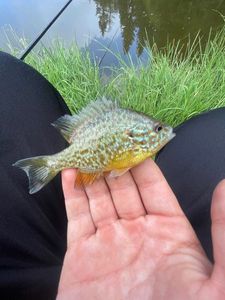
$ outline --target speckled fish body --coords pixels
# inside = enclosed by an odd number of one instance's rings
[[[116,102],[108,100],[104,98],[91,103],[77,115],[71,116],[67,115],[58,119],[53,125],[60,130],[60,131],[70,144],[68,148],[52,156],[45,156],[21,160],[15,164],[26,172],[29,178],[30,188],[30,193],[38,191],[60,171],[66,168],[75,168],[79,169],[78,175],[76,181],[77,184],[89,184],[99,177],[105,175],[112,177],[120,176],[128,170],[142,161],[158,152],[166,143],[175,136],[171,127],[163,124],[141,113],[138,113],[129,109],[123,109]]]

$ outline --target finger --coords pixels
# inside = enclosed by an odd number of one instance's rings
[[[215,264],[213,273],[212,277],[214,277],[218,283],[221,283],[221,286],[224,286],[225,278],[225,180],[222,180],[217,186],[213,194],[212,203],[211,213],[212,223],[212,231],[213,251]]]
[[[72,243],[89,236],[95,233],[96,229],[94,225],[93,221],[91,217],[89,205],[87,197],[84,190],[81,188],[74,188],[74,184],[76,175],[76,169],[68,169],[62,171],[62,183],[65,200],[65,203],[68,221],[68,247]]]
[[[99,228],[113,222],[118,219],[118,217],[114,206],[111,197],[110,193],[104,179],[102,178],[96,181],[91,185],[86,186],[85,189],[87,195],[89,199],[90,208],[93,221],[94,221],[95,226]]]
[[[137,187],[132,177],[130,172],[128,172],[123,175],[119,177],[115,178],[107,178],[106,180],[110,190],[116,210],[119,217],[125,219],[133,219],[147,214],[141,201],[141,200]]]
[[[176,215],[184,215],[174,194],[168,184],[165,178],[159,168],[156,164],[152,159],[147,159],[141,164],[131,170],[134,180],[136,183],[140,194],[142,198],[142,200],[147,212],[153,214],[159,214],[171,216]]]

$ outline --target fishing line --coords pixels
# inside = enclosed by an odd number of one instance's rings
[[[106,55],[110,49],[111,46],[119,30],[119,29],[118,27],[114,34],[111,40],[107,46],[104,48],[106,49],[103,55],[98,64],[98,67],[100,67]]]
[[[40,40],[50,28],[55,22],[64,11],[69,5],[73,0],[69,0],[58,13],[44,29],[37,37],[34,41],[31,42],[28,46],[22,53],[19,58],[20,60],[24,60],[26,57],[32,50]]]

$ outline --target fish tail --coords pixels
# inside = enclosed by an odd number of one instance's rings
[[[50,158],[50,156],[40,156],[36,157],[33,157],[17,161],[13,166],[19,167],[20,168],[25,171],[28,177],[29,181],[29,193],[31,194],[35,193],[45,186],[49,181],[55,177],[60,170],[56,168],[49,164]]]

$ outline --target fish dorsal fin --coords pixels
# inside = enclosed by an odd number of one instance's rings
[[[118,102],[116,101],[108,100],[104,97],[102,98],[101,98],[91,102],[85,107],[77,114],[71,116],[69,115],[65,115],[56,120],[52,125],[58,129],[66,140],[70,143],[72,143],[75,137],[77,129],[81,126],[85,124],[87,125],[88,123],[92,121],[93,118],[100,116],[109,111],[115,110],[115,109],[119,108]]]

